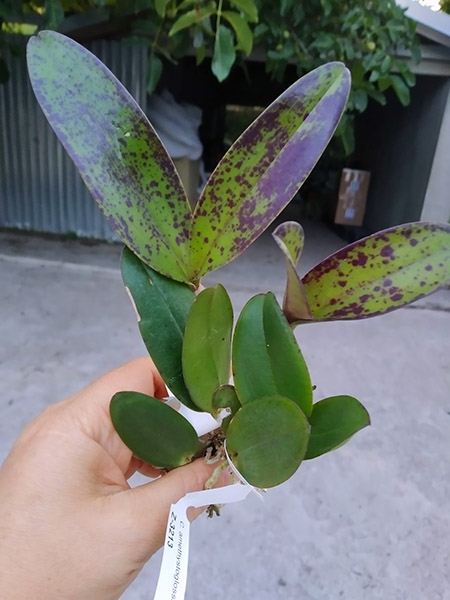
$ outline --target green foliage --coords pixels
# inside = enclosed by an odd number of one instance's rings
[[[310,426],[304,414],[296,404],[287,398],[280,396],[271,396],[258,399],[239,410],[229,425],[227,433],[227,449],[234,465],[250,484],[263,488],[273,487],[285,481],[295,473],[304,457],[308,444]]]
[[[138,319],[139,330],[146,346],[165,382],[173,393],[187,406],[192,409],[198,410],[197,406],[192,400],[184,381],[182,370],[182,347],[187,318],[195,296],[188,286],[163,276],[154,271],[129,250],[125,248],[122,257],[122,275],[124,283],[133,299]]]
[[[309,420],[311,428],[308,448],[304,458],[312,459],[341,446],[360,430],[370,424],[370,418],[368,412],[358,400],[350,396],[334,396],[322,400],[314,404],[312,414]]]
[[[309,172],[331,136],[343,110],[349,87],[349,75],[339,62],[321,66],[290,87],[233,146],[211,178],[192,218],[182,187],[164,148],[130,96],[106,68],[97,62],[87,50],[57,33],[43,32],[29,43],[30,76],[37,96],[49,120],[76,163],[93,195],[127,245],[122,262],[123,279],[135,303],[141,335],[165,382],[187,407],[225,417],[222,426],[200,440],[187,420],[163,402],[133,391],[122,391],[111,400],[111,418],[120,437],[137,456],[156,466],[170,468],[182,465],[205,452],[224,457],[226,445],[233,464],[250,483],[263,488],[278,485],[290,477],[305,458],[313,458],[338,447],[370,422],[366,409],[351,396],[335,396],[313,404],[313,390],[307,367],[289,322],[363,318],[391,311],[434,291],[450,280],[450,225],[423,223],[398,226],[351,244],[319,263],[300,281],[295,269],[303,247],[303,229],[296,223],[284,223],[275,230],[274,238],[286,257],[288,280],[283,313],[271,292],[251,298],[239,316],[232,344],[234,386],[228,383],[233,316],[229,296],[221,285],[201,291],[195,300],[192,288],[200,286],[200,276],[237,256],[270,224]],[[160,15],[168,14],[172,3],[160,1],[157,8]],[[282,15],[299,6],[285,0],[280,7]],[[239,4],[251,15],[249,0],[239,0]],[[325,13],[332,15],[331,3],[323,3]],[[192,8],[192,0],[185,0],[179,7]],[[392,63],[383,59],[383,70],[388,70]],[[60,72],[67,74],[61,84]]]
[[[245,306],[237,322],[233,344],[233,375],[238,397],[242,405],[256,401],[263,396],[280,395],[288,398],[297,404],[308,417],[312,412],[312,386],[307,366],[293,334],[272,293],[267,294],[254,296]]]
[[[199,442],[196,432],[190,423],[169,406],[154,398],[141,393],[130,391],[124,391],[115,394],[110,403],[110,410],[111,418],[115,428],[122,440],[137,457],[157,467],[172,468],[185,464],[191,461],[199,446]]]
[[[204,411],[211,412],[216,411],[212,403],[214,391],[220,386],[228,383],[230,376],[231,338],[233,322],[233,312],[231,302],[228,295],[223,286],[219,285],[214,288],[208,288],[202,291],[196,298],[189,312],[184,335],[182,361],[184,378],[193,400],[198,407]]]

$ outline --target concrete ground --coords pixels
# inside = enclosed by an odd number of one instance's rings
[[[415,306],[368,321],[311,325],[296,329],[316,387],[315,398],[344,393],[358,397],[370,411],[373,423],[338,451],[304,463],[291,480],[267,493],[264,504],[255,498],[224,508],[221,518],[200,518],[192,529],[190,571],[186,598],[192,600],[341,600],[450,600],[450,474],[450,291],[442,292]],[[0,460],[4,457],[23,426],[48,404],[75,392],[101,373],[146,351],[139,337],[134,314],[122,286],[118,267],[120,250],[117,246],[50,241],[20,235],[0,234],[1,305],[0,392]],[[238,311],[252,294],[271,289],[281,298],[284,284],[283,258],[267,234],[235,262],[210,277],[208,282],[223,281]],[[306,226],[307,243],[302,264],[303,271],[344,243],[337,236],[312,222]],[[161,556],[155,556],[124,596],[124,600],[146,600],[153,597]]]

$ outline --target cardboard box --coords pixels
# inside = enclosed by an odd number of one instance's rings
[[[338,224],[361,226],[363,222],[370,179],[370,172],[366,171],[345,168],[342,171],[339,190],[338,201],[335,216],[335,223]]]

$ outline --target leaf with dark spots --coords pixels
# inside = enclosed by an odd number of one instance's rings
[[[191,281],[231,261],[247,248],[271,223],[292,198],[307,177],[325,148],[334,132],[345,106],[350,86],[350,74],[342,63],[330,63],[316,69],[296,82],[268,107],[234,144],[220,162],[208,181],[197,204],[194,215],[190,247],[190,275]],[[208,243],[201,242],[205,236],[209,239]]]
[[[122,275],[124,283],[132,298],[138,315],[139,330],[146,347],[165,383],[181,402],[193,410],[199,410],[192,400],[184,380],[182,372],[182,347],[187,318],[195,295],[187,285],[168,278],[158,273],[145,264],[126,247],[122,256]]]
[[[111,226],[126,245],[146,263],[159,272],[176,280],[187,282],[188,232],[191,220],[190,206],[175,167],[148,120],[133,98],[111,72],[90,52],[72,40],[54,32],[45,31],[30,39],[28,46],[28,67],[33,89],[47,119],[77,167],[83,179]],[[170,195],[171,205],[166,200]],[[179,229],[173,228],[176,221]]]
[[[272,293],[258,295],[249,300],[242,311],[237,322],[233,342],[233,368],[234,382],[239,400],[243,406],[265,396],[278,394],[288,398],[297,404],[308,417],[312,412],[312,386],[307,366],[291,329]]]
[[[285,258],[287,273],[287,280],[283,303],[283,312],[289,323],[296,323],[313,319],[311,311],[303,284],[296,270],[297,265],[303,248],[304,240],[304,232],[302,227],[298,222],[291,221],[280,224],[272,234],[277,244],[283,253]]]
[[[436,291],[450,282],[450,225],[419,222],[397,226],[375,234],[351,244],[325,259],[305,275],[302,280],[315,321],[323,321],[361,319],[379,315],[398,309]]]

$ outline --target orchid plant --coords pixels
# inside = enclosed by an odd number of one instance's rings
[[[351,396],[339,395],[313,402],[313,388],[306,364],[293,332],[296,325],[325,321],[371,318],[398,309],[438,289],[450,281],[450,225],[417,222],[390,228],[349,245],[322,261],[301,278],[296,271],[303,247],[303,229],[297,222],[286,222],[277,227],[272,235],[286,259],[287,283],[282,308],[271,292],[251,297],[239,316],[233,333],[233,312],[230,298],[222,285],[201,290],[201,277],[238,257],[274,220],[306,179],[333,135],[345,107],[350,88],[350,74],[342,63],[327,63],[301,78],[272,103],[230,148],[209,179],[193,212],[173,163],[142,110],[113,74],[91,53],[67,37],[46,30],[30,40],[28,47],[29,71],[35,94],[46,116],[113,229],[126,246],[122,256],[122,275],[138,312],[140,333],[150,354],[168,387],[180,402],[193,411],[208,413],[218,420],[216,430],[201,437],[187,419],[165,402],[133,391],[121,391],[111,399],[110,414],[118,434],[135,455],[153,465],[168,469],[182,465],[201,455],[223,457],[224,444],[235,469],[252,485],[263,488],[278,485],[292,476],[304,459],[311,459],[336,448],[369,423],[369,415],[361,403]],[[230,363],[234,380],[230,384]]]

